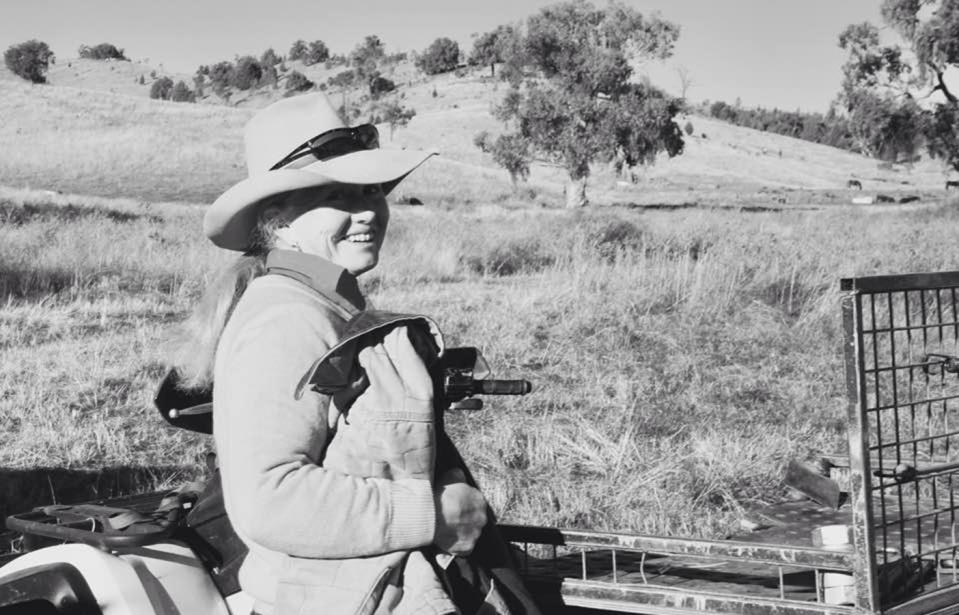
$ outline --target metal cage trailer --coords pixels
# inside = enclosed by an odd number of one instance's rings
[[[785,503],[763,512],[763,527],[735,539],[714,541],[516,526],[503,526],[506,536],[523,550],[522,573],[546,603],[629,613],[736,613],[797,615],[883,613],[905,615],[959,613],[959,526],[957,522],[959,470],[959,272],[852,278],[841,280],[849,455],[830,459],[828,480],[844,492],[842,506],[825,506],[811,500]]]

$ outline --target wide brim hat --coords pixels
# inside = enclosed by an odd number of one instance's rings
[[[350,135],[375,133],[375,127],[368,125],[351,128],[344,123],[325,94],[315,93],[283,99],[259,111],[246,125],[244,135],[248,177],[230,188],[214,201],[204,216],[204,232],[218,247],[245,252],[251,247],[252,232],[256,226],[261,204],[268,198],[279,194],[336,183],[357,184],[379,184],[387,195],[404,178],[436,152],[432,151],[381,149],[375,144],[371,150]],[[333,138],[333,155],[318,159],[309,145],[318,139]]]

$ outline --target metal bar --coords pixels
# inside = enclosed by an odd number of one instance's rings
[[[505,539],[514,542],[527,542],[579,548],[593,548],[607,550],[613,548],[625,551],[680,555],[718,560],[730,560],[802,567],[818,567],[829,570],[850,572],[854,563],[849,551],[834,551],[809,547],[788,547],[783,545],[723,540],[704,540],[602,532],[571,529],[550,528],[534,526],[500,525],[500,529]]]
[[[921,593],[909,601],[888,608],[884,611],[884,615],[943,615],[959,613],[959,586],[948,586],[943,588]]]
[[[681,590],[652,586],[621,584],[617,585],[573,579],[564,579],[560,587],[561,601],[568,606],[603,609],[617,612],[672,615],[695,613],[736,613],[790,615],[862,615],[856,608],[795,600],[786,600],[690,590]],[[531,583],[534,594],[539,586]]]
[[[934,329],[940,326],[939,322],[934,324],[912,325],[908,327],[904,326],[898,327],[865,328],[862,332],[864,334],[887,333],[894,332],[902,332],[911,330],[916,331],[930,329]]]
[[[858,332],[862,319],[862,307],[860,297],[856,292],[844,295],[841,302],[844,337],[844,354],[847,406],[849,459],[850,463],[850,499],[853,521],[853,573],[857,608],[874,613],[879,607],[878,576],[876,572],[876,561],[871,494],[872,477],[868,447],[868,421],[865,411],[867,403],[864,385],[862,337]]]
[[[952,271],[948,272],[921,273],[875,276],[842,279],[839,284],[842,291],[857,291],[861,293],[932,289],[937,288],[945,288],[959,286],[959,271]]]
[[[933,435],[901,440],[898,444],[906,444],[917,443],[952,437],[959,436],[959,431],[952,431],[941,434]],[[887,444],[880,446],[870,446],[868,450],[877,450],[880,448],[887,448],[897,446],[896,442],[891,444]]]

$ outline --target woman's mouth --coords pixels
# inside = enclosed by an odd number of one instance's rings
[[[373,241],[376,235],[371,231],[368,232],[356,233],[345,235],[342,240],[352,243],[368,243]]]

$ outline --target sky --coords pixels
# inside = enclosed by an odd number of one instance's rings
[[[368,34],[377,34],[390,52],[423,49],[438,36],[449,36],[467,50],[472,47],[471,37],[505,23],[518,22],[554,0],[355,0],[351,2],[273,0],[5,0],[0,25],[0,48],[33,38],[47,42],[59,59],[75,58],[80,44],[114,43],[132,59],[144,60],[173,72],[193,73],[197,66],[248,54],[260,55],[269,46],[284,54],[295,39],[322,40],[336,53],[347,53]],[[657,13],[680,26],[681,32],[673,58],[661,63],[648,63],[642,68],[655,84],[677,95],[681,87],[677,69],[684,67],[691,81],[687,94],[692,101],[717,100],[792,110],[825,111],[839,89],[844,55],[835,42],[845,25],[868,20],[879,24],[878,0],[623,0],[645,14]]]

